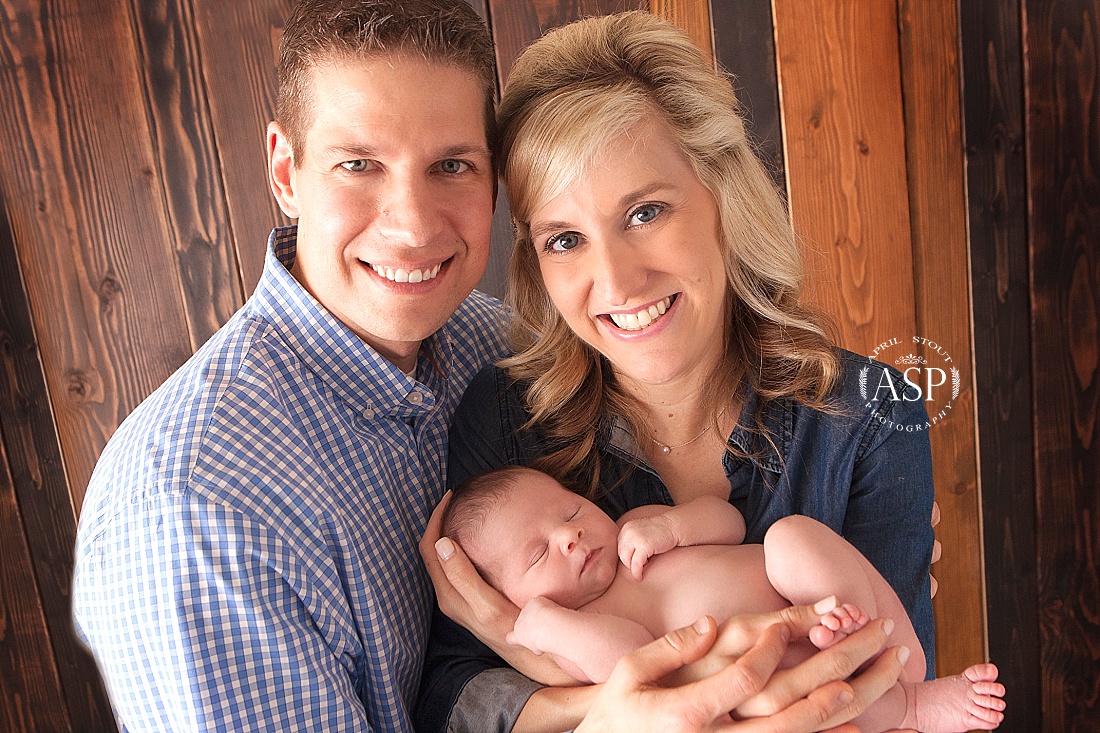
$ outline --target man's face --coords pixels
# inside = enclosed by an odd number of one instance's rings
[[[442,326],[484,273],[489,251],[494,176],[485,134],[484,92],[472,73],[405,55],[385,55],[362,59],[335,59],[314,67],[311,92],[311,124],[305,132],[302,160],[293,160],[289,142],[277,124],[268,127],[272,188],[284,213],[298,220],[297,257],[291,274],[328,310],[386,358],[406,370],[414,366],[419,343]]]

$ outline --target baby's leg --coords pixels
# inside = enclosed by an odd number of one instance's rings
[[[854,605],[873,618],[886,617],[896,622],[889,644],[907,646],[912,652],[902,671],[901,680],[909,682],[924,681],[926,667],[924,653],[907,614],[893,590],[872,565],[849,543],[830,529],[813,519],[802,516],[790,516],[775,522],[764,538],[765,566],[769,581],[779,593],[796,605],[810,604],[834,594],[840,602]]]

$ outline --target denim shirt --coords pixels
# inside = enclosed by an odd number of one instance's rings
[[[727,452],[723,460],[730,487],[729,500],[743,513],[747,527],[745,543],[760,543],[772,522],[795,513],[815,518],[852,542],[891,584],[909,614],[925,653],[930,677],[934,669],[934,634],[929,572],[934,536],[930,521],[934,491],[927,414],[919,395],[895,369],[839,349],[842,374],[829,398],[830,410],[824,412],[784,398],[767,403],[759,421],[772,440],[751,428],[758,398],[750,390],[728,442],[746,459]],[[509,731],[527,699],[539,686],[516,672],[503,673],[503,661],[435,608],[417,723],[420,731]],[[536,428],[522,429],[529,416],[522,404],[522,388],[497,367],[487,367],[472,381],[457,410],[450,436],[447,485],[454,486],[468,477],[506,465],[528,465],[548,450],[549,442]],[[597,503],[614,518],[635,507],[648,504],[674,504],[671,496],[622,423],[609,423],[600,432],[601,485]],[[867,368],[887,371],[900,399],[871,400],[865,397]]]

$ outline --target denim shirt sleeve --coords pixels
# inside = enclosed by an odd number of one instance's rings
[[[928,433],[928,417],[923,401],[885,400],[877,406],[857,448],[842,533],[886,578],[907,610],[925,653],[929,678],[934,677],[934,630],[929,571],[935,535],[930,523],[934,491],[931,451]],[[893,372],[899,389],[906,387],[899,373]]]
[[[498,656],[462,627],[445,616],[436,605],[434,612],[415,720],[418,733],[479,733],[493,731],[508,733],[531,695],[542,686],[512,669]],[[526,431],[522,435],[517,431],[526,419],[516,390],[509,389],[504,372],[490,365],[471,382],[456,412],[450,433],[447,484],[453,487],[467,478],[505,465],[528,464],[536,457],[537,438]]]

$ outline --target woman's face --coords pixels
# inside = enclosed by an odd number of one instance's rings
[[[664,122],[651,118],[640,122],[610,144],[571,187],[533,212],[530,222],[531,236],[547,293],[569,326],[579,337],[609,359],[617,374],[642,385],[663,385],[705,377],[721,357],[723,346],[726,278],[719,233],[719,218],[714,198],[698,179]]]

